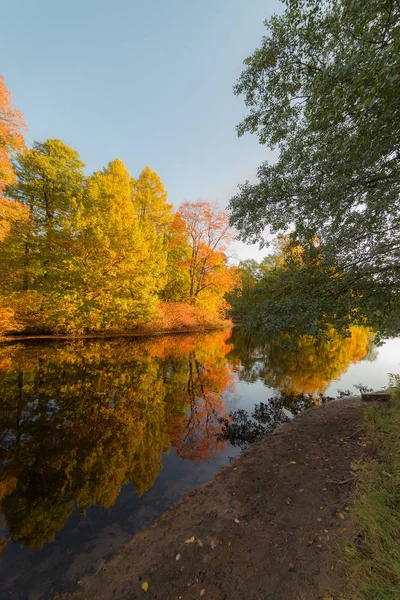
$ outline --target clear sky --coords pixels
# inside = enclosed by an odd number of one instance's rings
[[[27,142],[58,137],[80,152],[89,172],[103,167],[116,156],[122,159],[133,176],[137,176],[145,165],[149,165],[159,174],[169,192],[169,200],[177,205],[184,201],[208,200],[217,202],[224,208],[239,182],[254,180],[257,166],[266,159],[273,159],[273,154],[252,136],[237,138],[235,126],[246,113],[244,99],[233,95],[232,88],[241,72],[243,60],[259,45],[264,31],[263,20],[283,8],[279,0],[31,0],[2,0],[1,4],[0,71],[28,125]],[[255,249],[235,242],[235,251],[242,257],[262,257]]]

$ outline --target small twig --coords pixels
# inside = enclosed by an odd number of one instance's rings
[[[330,483],[338,485],[343,485],[352,481],[356,479],[357,477],[357,475],[352,476],[352,477],[342,481],[327,480],[326,483]]]
[[[365,428],[364,426],[357,429],[350,435],[343,439],[350,439],[357,435],[359,433],[365,430]]]

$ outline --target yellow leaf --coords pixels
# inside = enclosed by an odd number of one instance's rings
[[[339,518],[342,520],[346,519],[344,518],[346,517],[342,514],[344,513],[339,513]]]
[[[195,541],[195,537],[193,535],[192,537],[186,540],[185,542],[186,544],[193,543]]]
[[[290,464],[297,464],[296,461],[290,461],[289,465]]]
[[[202,589],[200,592],[200,596],[204,596],[205,594],[205,589]]]
[[[235,517],[234,521],[237,525],[238,524],[241,522],[236,518]]]
[[[147,592],[148,588],[149,587],[147,582],[145,580],[142,584],[142,586],[141,586],[143,591]]]
[[[176,561],[179,561],[181,556],[179,553],[176,555]]]

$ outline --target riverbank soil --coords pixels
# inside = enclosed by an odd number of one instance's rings
[[[341,533],[350,538],[354,535],[346,510],[349,497],[354,490],[354,465],[368,450],[362,435],[363,401],[354,398],[334,402],[306,411],[292,422],[283,426],[244,453],[231,465],[220,471],[212,481],[183,498],[152,527],[139,534],[107,564],[80,582],[80,591],[76,597],[99,600],[148,598],[163,600],[186,600],[198,598],[222,600],[303,600],[349,598],[344,590],[345,575],[340,559],[337,534]]]

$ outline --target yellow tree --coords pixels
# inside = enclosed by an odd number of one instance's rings
[[[155,227],[158,234],[165,233],[172,219],[172,205],[167,202],[168,194],[159,176],[147,165],[140,174],[138,179],[132,178],[132,198],[137,216],[141,225],[148,219]]]
[[[153,263],[158,275],[158,292],[164,288],[168,275],[168,269],[167,265],[168,251],[169,229],[173,218],[172,211],[172,205],[167,202],[168,194],[158,174],[152,170],[148,165],[141,172],[137,179],[132,178],[131,182],[132,192],[132,200],[135,212],[139,225],[141,231],[150,244]]]
[[[157,302],[156,294],[162,269],[153,251],[156,244],[156,232],[151,225],[141,227],[131,197],[131,177],[122,160],[116,159],[105,168],[89,178],[82,205],[77,212],[74,228],[77,233],[70,256],[66,258],[64,266],[64,298],[59,311],[59,325],[63,328],[76,328],[85,330],[117,328],[131,328],[150,316]]]

